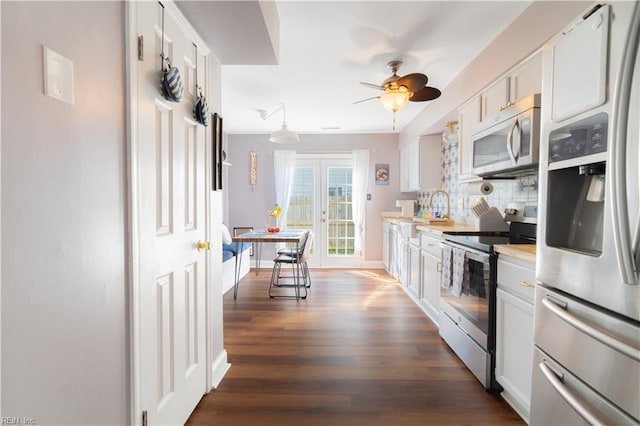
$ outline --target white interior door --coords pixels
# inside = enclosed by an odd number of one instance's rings
[[[193,42],[172,12],[173,8],[164,8],[164,53],[180,71],[184,86],[184,96],[181,102],[168,102],[161,94],[159,80],[162,63],[163,6],[156,2],[136,2],[137,35],[144,38],[144,59],[138,62],[137,85],[137,151],[132,154],[138,176],[138,208],[139,292],[138,315],[139,341],[139,403],[146,412],[148,424],[183,424],[206,390],[205,278],[206,270],[205,251],[197,251],[196,242],[206,240],[205,221],[205,128],[193,120],[192,111],[196,80],[206,89],[205,57],[198,58],[199,69],[196,77],[196,49]],[[197,49],[201,56],[203,49]]]
[[[313,251],[308,263],[313,267],[341,267],[358,266],[361,258],[354,253],[354,229],[351,204],[353,167],[351,158],[297,158],[296,171],[289,208],[287,214],[287,228],[312,229],[315,235]]]

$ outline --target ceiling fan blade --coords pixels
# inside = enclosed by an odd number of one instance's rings
[[[411,92],[415,93],[425,87],[428,81],[428,77],[426,75],[419,73],[411,73],[413,74],[408,74],[399,78],[397,82],[398,86],[405,86]]]
[[[357,104],[360,103],[374,99],[378,99],[381,97],[379,96],[375,96],[373,97],[372,97],[360,100],[353,103],[353,104]]]
[[[423,101],[427,101],[435,99],[441,96],[441,91],[436,88],[427,86],[414,93],[409,99],[409,101],[418,102]]]
[[[382,86],[370,83],[362,82],[360,82],[358,83],[364,86],[380,90],[386,90]]]

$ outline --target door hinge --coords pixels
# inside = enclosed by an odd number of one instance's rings
[[[143,61],[144,53],[144,45],[143,36],[141,35],[139,36],[138,37],[138,59],[139,61]]]
[[[148,425],[147,416],[147,410],[143,410],[142,413],[142,426],[146,426]]]

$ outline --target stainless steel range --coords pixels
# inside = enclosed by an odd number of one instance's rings
[[[497,244],[535,244],[537,209],[535,205],[518,211],[511,211],[507,217],[512,221],[507,232],[444,232],[443,253],[443,270],[440,294],[440,335],[484,386],[487,390],[502,390],[500,386],[495,380],[494,372],[495,366],[496,293],[497,283],[497,255],[492,248]]]

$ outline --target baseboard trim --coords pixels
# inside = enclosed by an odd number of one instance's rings
[[[357,265],[351,265],[319,266],[315,266],[311,264],[308,266],[313,269],[385,269],[382,261],[365,261]],[[273,260],[261,260],[260,265],[260,270],[267,270],[271,271],[273,267]],[[251,265],[251,269],[254,274],[255,272],[255,261],[252,261]]]
[[[213,362],[211,368],[211,383],[212,389],[216,389],[219,385],[224,377],[231,366],[231,364],[227,362],[227,353],[224,349]]]

